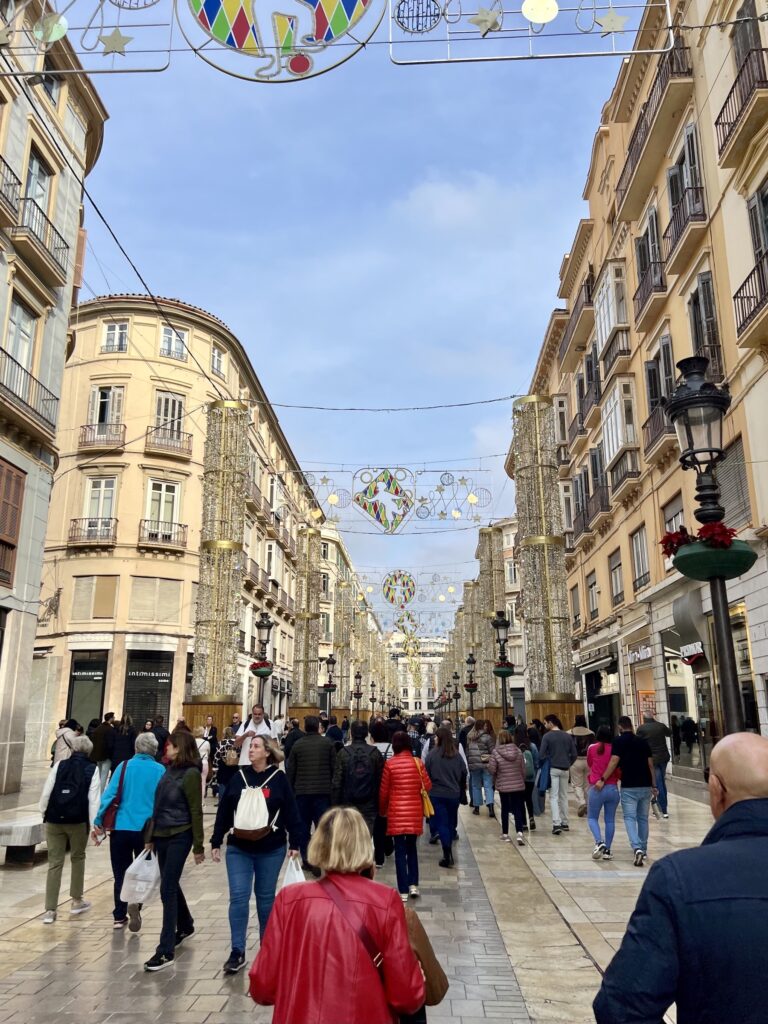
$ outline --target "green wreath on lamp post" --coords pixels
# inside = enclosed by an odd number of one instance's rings
[[[660,543],[665,556],[671,558],[674,567],[685,577],[704,582],[718,577],[727,580],[738,578],[749,570],[757,559],[757,554],[746,542],[736,540],[736,531],[721,522],[711,522],[703,525],[695,535],[691,535],[684,527],[665,534]]]
[[[255,676],[262,679],[269,678],[273,672],[273,665],[270,661],[264,660],[254,661],[250,666],[250,672]]]

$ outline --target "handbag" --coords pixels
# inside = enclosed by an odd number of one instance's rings
[[[425,818],[429,818],[433,816],[435,812],[434,807],[424,783],[423,770],[419,761],[415,761],[420,778],[421,786],[421,795],[423,814]]]
[[[232,835],[236,838],[249,841],[258,841],[277,829],[275,822],[280,812],[279,808],[270,822],[269,815],[263,790],[278,771],[276,768],[260,786],[250,787],[241,769],[240,774],[243,781],[243,789],[240,794],[235,814]]]
[[[406,906],[405,913],[410,945],[422,968],[425,980],[425,1005],[430,1006],[438,1005],[444,999],[449,987],[449,982],[435,954],[425,930],[416,912]]]
[[[115,796],[107,807],[102,817],[102,827],[107,831],[112,831],[116,829],[116,823],[117,815],[121,802],[124,782],[128,761],[124,761],[121,768],[117,791]]]
[[[381,966],[383,962],[383,955],[370,932],[362,921],[354,915],[349,913],[350,908],[343,896],[333,882],[326,876],[318,882],[327,897],[331,900],[349,926],[354,929],[381,978]]]

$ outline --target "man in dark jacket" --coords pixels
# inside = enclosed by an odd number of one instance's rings
[[[367,744],[368,728],[366,722],[354,721],[350,728],[352,743],[337,753],[333,780],[332,801],[335,806],[339,804],[356,807],[364,818],[372,835],[377,814],[379,790],[384,761],[380,752],[375,746]]]
[[[165,752],[165,747],[170,735],[169,731],[164,727],[164,716],[160,715],[155,717],[152,732],[158,742],[158,750],[154,760],[161,762]]]
[[[105,789],[111,768],[115,739],[114,720],[115,716],[113,712],[109,712],[104,715],[102,723],[95,729],[92,738],[93,748],[89,759],[97,766],[101,793]]]
[[[313,825],[317,825],[323,814],[331,805],[331,795],[336,753],[332,742],[319,734],[319,720],[317,716],[310,715],[304,718],[305,735],[294,744],[286,763],[287,776],[296,796],[300,814],[304,823],[304,835],[301,847],[302,867],[319,876],[319,870],[311,868],[306,859],[307,848]]]
[[[650,710],[643,713],[643,723],[637,730],[638,736],[647,740],[650,746],[653,760],[656,784],[658,791],[658,803],[664,818],[668,818],[668,799],[665,778],[670,755],[666,739],[672,735],[669,727],[655,719]]]
[[[619,950],[609,966],[593,1006],[597,1024],[660,1024],[669,1005],[676,1003],[678,1024],[722,1024],[727,1021],[752,1024],[765,1022],[768,1003],[768,974],[765,970],[765,952],[768,947],[768,773],[768,739],[751,733],[729,734],[712,750],[708,795],[715,823],[700,847],[670,854],[655,864],[648,875]]]
[[[283,740],[283,748],[286,760],[288,758],[293,746],[298,740],[304,736],[304,732],[300,729],[299,720],[295,718],[290,720],[290,728],[286,733]]]
[[[396,732],[402,731],[406,731],[406,727],[402,721],[400,710],[397,708],[391,708],[389,714],[389,718],[386,722],[390,740]]]
[[[344,737],[342,731],[338,725],[337,716],[331,715],[328,720],[328,727],[325,734],[328,739],[334,744],[334,748],[338,753],[344,745]]]

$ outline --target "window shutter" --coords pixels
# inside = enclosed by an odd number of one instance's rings
[[[110,419],[110,424],[118,424],[122,423],[124,395],[124,388],[121,386],[111,388]]]
[[[157,579],[157,621],[165,623],[178,623],[180,619],[181,597],[181,580]]]
[[[653,268],[653,280],[658,283],[661,279],[662,271],[662,258],[659,240],[658,219],[656,208],[652,208],[649,212],[648,219],[648,246],[650,261],[655,265]]]
[[[698,287],[700,295],[701,312],[703,323],[705,345],[714,346],[719,345],[719,340],[713,286],[711,273],[707,272],[700,275],[698,281]]]
[[[129,619],[136,621],[159,621],[156,615],[157,595],[157,578],[141,577],[132,577],[132,585],[129,609]]]
[[[93,386],[90,391],[88,411],[88,417],[87,421],[89,425],[94,425],[98,423],[99,395],[100,392],[98,386]]]
[[[743,441],[741,436],[726,449],[726,456],[717,468],[717,478],[720,488],[722,504],[725,510],[725,525],[734,528],[738,528],[751,522],[751,511],[744,453]]]
[[[71,617],[73,621],[91,620],[91,613],[94,584],[95,577],[91,576],[74,577],[74,586],[72,602]]]
[[[659,368],[657,362],[652,360],[645,363],[646,382],[648,403],[649,412],[651,412],[661,404],[662,395]]]
[[[113,619],[115,614],[115,604],[117,592],[118,576],[95,576],[94,581],[93,596],[93,619]]]
[[[25,474],[4,460],[0,460],[0,540],[14,546],[18,544],[24,490]]]
[[[760,206],[760,196],[759,192],[748,199],[748,212],[750,231],[756,263],[760,261],[766,250],[766,243],[764,226]]]
[[[701,184],[701,175],[698,148],[698,142],[695,125],[691,124],[686,127],[685,132],[685,171],[687,175],[686,185],[693,188],[699,188]],[[696,202],[692,199],[691,211],[699,212],[701,208],[701,201]]]
[[[670,397],[673,393],[675,389],[675,371],[672,346],[672,341],[670,335],[664,335],[660,340],[660,360],[662,392],[665,397]]]
[[[670,205],[670,210],[673,214],[682,197],[682,185],[679,165],[675,164],[668,171],[668,189]]]
[[[644,235],[635,241],[638,283],[641,281],[648,269],[650,260],[647,235]]]

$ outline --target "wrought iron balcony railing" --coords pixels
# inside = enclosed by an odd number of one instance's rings
[[[93,545],[114,546],[116,542],[117,526],[118,522],[117,518],[77,518],[70,521],[68,540],[68,545]]]
[[[35,201],[29,198],[23,198],[20,202],[20,217],[19,226],[28,229],[31,233],[50,255],[62,272],[66,273],[69,248],[67,243],[41,208]]]
[[[78,448],[122,448],[125,443],[126,425],[121,423],[101,423],[82,425],[80,429],[78,444]]]
[[[55,431],[59,399],[11,356],[4,349],[0,349],[0,392],[11,404],[15,405],[51,431]]]
[[[768,77],[766,70],[766,49],[752,49],[748,53],[722,108],[715,121],[715,126],[718,143],[718,153],[722,154],[737,127],[753,93],[759,88],[768,88]]]

